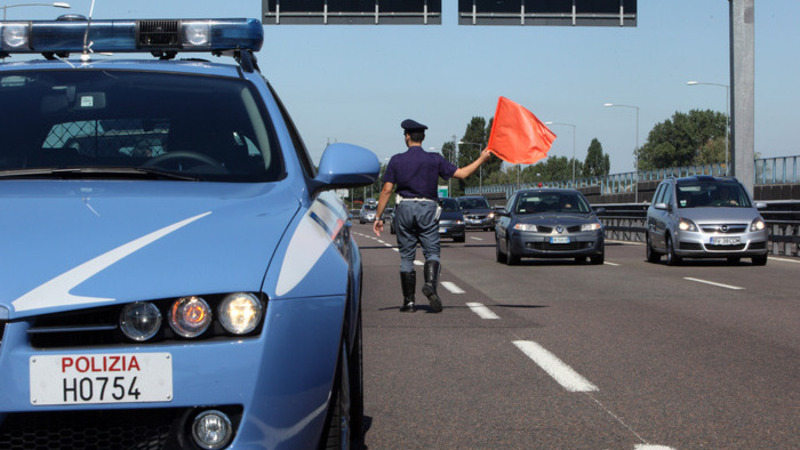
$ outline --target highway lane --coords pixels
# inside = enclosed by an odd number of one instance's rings
[[[796,290],[800,263],[771,259],[766,267],[690,261],[679,267],[645,263],[643,246],[608,243],[605,265],[598,266],[564,261],[524,260],[521,266],[508,267],[495,262],[492,232],[470,232],[464,245],[443,241],[443,280],[459,294],[440,287],[445,307],[443,314],[425,314],[426,300],[418,293],[423,312],[400,314],[399,255],[393,249],[395,238],[387,233],[377,242],[367,224],[352,226],[364,260],[364,358],[368,428],[364,441],[367,448],[584,448],[588,449],[799,448],[800,395],[795,390],[800,377],[800,318]],[[418,290],[423,272],[418,266]]]

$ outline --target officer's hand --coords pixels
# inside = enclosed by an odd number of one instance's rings
[[[381,233],[383,230],[384,226],[384,222],[380,219],[376,219],[373,223],[373,230],[375,234],[379,237],[380,237]]]

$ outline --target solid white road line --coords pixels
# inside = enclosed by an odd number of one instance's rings
[[[771,261],[778,261],[792,263],[796,264],[800,264],[800,259],[793,259],[777,257],[770,256],[767,258]]]
[[[466,292],[459,287],[455,284],[455,283],[447,281],[442,281],[440,284],[444,287],[450,292],[454,294],[463,294]]]
[[[483,304],[475,302],[469,302],[465,304],[476,314],[482,319],[492,320],[493,319],[500,319],[500,317],[498,316]]]
[[[547,350],[537,343],[532,341],[513,341],[514,344],[524,353],[567,390],[571,392],[585,392],[598,391],[599,389]]]
[[[684,277],[685,280],[693,281],[719,287],[734,290],[743,290],[746,288],[736,286],[723,284],[705,280],[689,277]]]

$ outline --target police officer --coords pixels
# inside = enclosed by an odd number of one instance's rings
[[[400,274],[403,297],[401,312],[415,312],[416,273],[413,266],[417,243],[421,245],[425,259],[424,270],[425,282],[421,290],[430,303],[430,311],[435,313],[442,312],[442,304],[436,290],[441,267],[440,260],[440,246],[438,230],[438,181],[440,177],[446,180],[453,178],[464,179],[476,171],[478,167],[492,157],[488,150],[483,150],[477,159],[463,168],[458,168],[438,153],[425,152],[421,146],[427,126],[407,118],[401,124],[407,151],[393,156],[389,162],[383,177],[384,184],[379,198],[373,230],[378,237],[383,230],[384,223],[381,217],[393,192],[396,188],[397,199],[394,222],[401,258]]]

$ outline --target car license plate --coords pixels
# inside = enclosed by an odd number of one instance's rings
[[[569,244],[570,242],[570,238],[568,237],[551,237],[550,239],[550,243],[553,244]]]
[[[59,405],[82,404],[157,402],[172,401],[172,359],[170,353],[111,353],[107,354],[79,354],[34,356],[30,358],[29,368],[30,376],[30,400],[32,405]]]
[[[439,233],[447,233],[447,228],[440,227],[439,229]]]
[[[741,238],[738,236],[731,237],[711,237],[711,244],[714,245],[726,246],[731,245],[739,245],[741,242]]]

